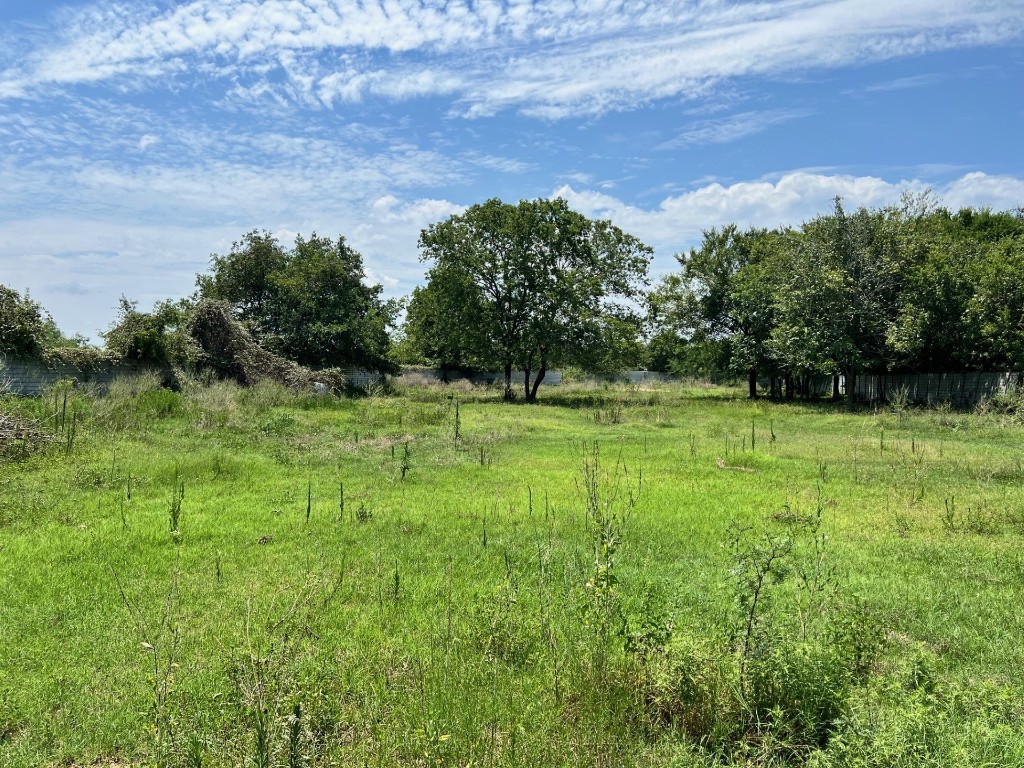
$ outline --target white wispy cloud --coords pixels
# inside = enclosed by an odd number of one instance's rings
[[[92,336],[109,322],[121,292],[147,306],[157,299],[191,293],[196,272],[205,270],[210,252],[224,252],[247,230],[264,227],[279,232],[287,243],[298,233],[344,234],[365,255],[369,275],[392,292],[403,293],[424,274],[415,246],[420,228],[459,209],[459,205],[421,195],[421,190],[449,186],[460,189],[487,165],[515,172],[516,162],[487,155],[450,158],[410,143],[391,130],[354,123],[325,129],[270,121],[271,130],[255,125],[246,133],[200,125],[130,107],[119,110],[106,103],[74,101],[61,113],[0,114],[0,142],[16,151],[0,153],[0,283],[27,289],[53,313],[62,328]]]
[[[210,253],[226,253],[246,230],[268,228],[288,245],[298,232],[308,235],[313,231],[330,236],[344,234],[348,242],[363,254],[368,279],[383,284],[387,296],[403,295],[423,279],[425,268],[418,259],[417,241],[421,228],[464,209],[462,205],[439,199],[385,199],[328,211],[322,202],[317,210],[302,210],[317,203],[312,193],[303,199],[290,201],[286,209],[269,207],[259,216],[239,216],[237,220],[201,226],[160,223],[131,223],[102,216],[103,212],[84,211],[7,220],[0,227],[0,282],[20,290],[27,290],[51,312],[64,332],[83,333],[93,338],[112,321],[119,298],[123,293],[146,309],[159,299],[189,295],[195,288],[195,274],[207,271]]]
[[[691,124],[676,137],[660,145],[659,149],[666,149],[708,144],[726,143],[735,141],[771,128],[811,114],[810,110],[783,110],[750,111],[714,119],[700,120]]]
[[[484,169],[512,174],[522,174],[535,169],[534,164],[508,157],[498,156],[477,150],[471,150],[463,153],[462,157],[469,163]]]
[[[885,92],[907,90],[930,86],[942,82],[951,76],[947,73],[927,73],[918,75],[903,77],[877,83],[864,87],[864,92]]]
[[[431,2],[400,0],[196,0],[171,8],[131,3],[100,2],[58,18],[51,38],[32,38],[26,54],[8,58],[0,73],[0,98],[29,95],[43,88],[105,82],[159,88],[178,78],[221,78],[224,95],[315,101],[328,106],[373,95],[394,99],[441,95],[451,98],[460,114],[483,117],[509,108],[552,119],[630,108],[656,99],[705,97],[739,77],[777,76],[1012,40],[1024,35],[1024,0],[790,0],[774,3],[703,0],[651,3],[640,0],[501,0]],[[284,72],[286,83],[267,78],[270,72]]]

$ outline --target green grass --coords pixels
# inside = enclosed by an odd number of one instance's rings
[[[69,406],[77,430],[69,450],[66,421],[48,451],[0,465],[0,765],[608,765],[1020,765],[1023,759],[1024,501],[1021,428],[998,417],[922,410],[850,413],[832,405],[749,402],[730,389],[572,387],[544,390],[539,405],[502,404],[491,390],[428,388],[358,399],[298,396],[267,385],[247,392],[222,383],[174,395],[145,382],[122,382],[106,400],[75,394]],[[767,578],[744,655],[750,574],[767,540],[789,548]],[[2,408],[41,418],[53,430],[54,398],[2,401]],[[601,459],[595,481],[600,503],[588,511],[584,462],[593,462],[596,444]],[[460,440],[455,441],[453,396],[459,398]],[[805,579],[821,563],[817,588]]]

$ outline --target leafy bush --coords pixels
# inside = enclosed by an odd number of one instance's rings
[[[234,380],[240,384],[250,386],[265,380],[274,380],[295,390],[312,389],[316,383],[323,383],[328,389],[342,390],[346,383],[344,375],[335,369],[314,371],[270,352],[259,345],[245,327],[232,317],[230,306],[226,302],[206,300],[199,303],[189,315],[184,330],[200,350],[197,356],[197,365],[213,370],[218,377]]]
[[[724,652],[719,644],[688,634],[678,634],[662,650],[637,656],[634,681],[650,728],[668,728],[682,732],[693,742],[716,752],[737,739],[742,717],[741,699],[737,696],[738,664],[734,655]]]
[[[824,747],[846,709],[853,673],[842,648],[821,639],[804,641],[791,637],[782,636],[762,647],[749,669],[749,683],[743,703],[746,710],[747,727],[757,730],[770,729],[780,744],[795,752],[811,747]]]
[[[471,639],[487,661],[500,661],[512,665],[524,665],[531,659],[538,646],[540,630],[535,617],[522,603],[518,589],[506,578],[491,593],[483,596],[477,600],[471,612]]]
[[[49,314],[36,302],[27,295],[23,297],[16,291],[0,283],[0,353],[23,357],[35,357],[40,355],[47,346],[52,346],[61,336]]]
[[[998,414],[1007,416],[1016,423],[1024,423],[1024,387],[1015,386],[1010,388],[1006,392],[996,394],[980,403],[976,410],[981,414]]]
[[[935,669],[938,659],[933,650],[921,643],[910,643],[890,664],[888,670],[851,694],[846,724],[821,765],[854,765],[866,768],[916,768],[920,766],[1004,766],[1008,768],[1024,764],[1024,742],[1021,738],[1020,724],[1024,719],[1020,687],[996,680],[978,679],[940,686]]]
[[[138,312],[136,303],[121,297],[118,318],[103,335],[108,351],[124,360],[147,363],[164,367],[191,365],[198,358],[200,350],[184,328],[192,310],[186,299],[175,303],[169,300],[158,302],[151,313]]]

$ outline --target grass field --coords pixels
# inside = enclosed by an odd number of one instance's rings
[[[41,419],[55,438],[45,452],[0,461],[0,765],[368,766],[687,766],[691,765],[1014,766],[1024,765],[1024,551],[1024,431],[1004,416],[915,409],[846,412],[840,405],[751,402],[726,389],[567,386],[543,391],[539,405],[501,404],[497,391],[432,387],[353,399],[299,396],[269,385],[245,391],[224,383],[173,394],[141,380],[118,382],[107,399],[57,391],[39,400],[0,399],[1,409]]]

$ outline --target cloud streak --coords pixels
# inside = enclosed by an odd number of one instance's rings
[[[707,144],[729,143],[811,114],[810,110],[769,110],[767,111],[751,111],[714,119],[697,121],[693,123],[675,138],[660,145],[658,149],[672,149]]]
[[[57,18],[53,42],[38,38],[14,47],[19,53],[0,66],[0,98],[28,97],[48,89],[91,83],[137,88],[162,88],[169,82],[188,82],[198,72],[218,84],[226,98],[255,95],[332,106],[374,96],[397,100],[434,96],[449,97],[457,114],[478,118],[510,109],[548,119],[626,110],[661,98],[702,98],[728,82],[749,77],[776,77],[958,48],[1002,43],[1024,36],[1024,0],[787,0],[775,3],[708,0],[650,3],[639,0],[481,0],[477,2],[409,0],[196,0],[164,11],[136,4],[98,3]]]

